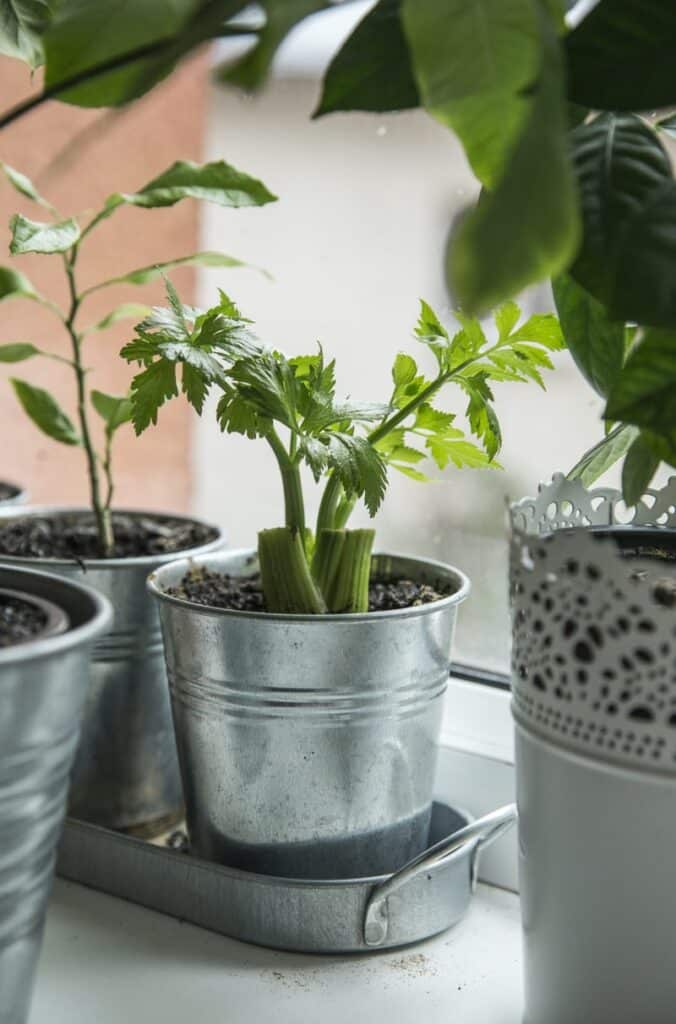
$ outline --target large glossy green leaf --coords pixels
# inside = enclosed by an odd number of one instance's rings
[[[56,401],[47,391],[34,386],[23,380],[12,378],[11,383],[18,398],[25,412],[37,427],[48,436],[57,441],[69,445],[81,445],[81,440],[72,422]]]
[[[569,97],[574,101],[597,110],[634,111],[653,110],[676,102],[676,5],[670,0],[601,0],[565,41]]]
[[[451,240],[447,257],[447,278],[456,298],[468,312],[477,313],[498,305],[532,282],[557,273],[566,267],[577,249],[579,234],[576,190],[566,143],[566,117],[561,60],[557,37],[548,18],[541,11],[538,25],[542,47],[540,72],[530,100],[530,110],[502,177],[493,191],[486,194],[475,210],[466,216]]]
[[[10,228],[12,232],[12,238],[10,244],[10,252],[14,255],[30,253],[50,254],[66,252],[80,239],[80,231],[75,219],[68,219],[57,223],[33,221],[16,213],[10,220]]]
[[[420,105],[420,99],[411,64],[410,52],[401,22],[400,13],[402,0],[381,0],[364,17],[330,63],[324,78],[321,99],[313,116],[318,117],[332,112],[357,110],[381,112],[414,108]]]
[[[471,165],[480,181],[491,188],[500,179],[508,154],[518,136],[531,105],[527,92],[538,75],[541,59],[537,4],[532,0],[402,0],[402,22],[411,50],[414,76],[426,109],[459,136]]]
[[[625,353],[625,330],[624,323],[611,320],[604,306],[596,300],[568,275],[561,275],[552,281],[552,288],[561,327],[569,350],[582,374],[600,395],[607,396],[622,369]]]
[[[631,353],[623,370],[617,379],[609,395],[605,415],[609,420],[628,422],[658,434],[667,434],[676,430],[676,332],[648,328],[644,337]]]
[[[584,228],[583,243],[571,271],[574,277],[607,307],[611,317],[659,326],[676,326],[676,188],[669,159],[653,129],[636,116],[605,114],[572,132],[574,163],[578,179]]]
[[[25,60],[33,69],[43,62],[43,54],[41,35],[45,31],[51,15],[49,0],[0,0],[0,54]]]
[[[627,453],[622,470],[622,490],[625,501],[628,505],[635,505],[643,496],[659,466],[660,458],[644,435],[640,434],[633,442]]]
[[[190,161],[178,161],[135,193],[114,194],[107,199],[104,215],[108,215],[121,205],[126,204],[147,208],[171,206],[186,198],[199,199],[227,207],[261,206],[277,199],[262,182],[237,169],[222,160],[200,165]]]
[[[245,7],[243,0],[137,0],[132,4],[127,0],[107,0],[104,5],[98,0],[70,0],[59,5],[52,25],[44,38],[46,61],[46,85],[49,90],[64,88],[58,94],[60,100],[86,107],[116,106],[141,96],[172,71],[178,60],[199,44],[218,34],[224,22]],[[77,84],[69,85],[76,78]]]
[[[26,276],[19,272],[7,267],[0,267],[0,301],[11,298],[18,298],[37,299],[38,296],[33,286]]]
[[[251,91],[258,89],[264,82],[277,49],[285,37],[297,24],[313,14],[332,6],[324,0],[265,0],[262,4],[266,19],[255,44],[248,52],[234,63],[229,63],[219,70],[218,76],[221,80]]]

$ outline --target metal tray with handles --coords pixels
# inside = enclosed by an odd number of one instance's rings
[[[72,819],[67,820],[60,848],[57,871],[60,876],[233,938],[289,951],[320,953],[364,952],[410,944],[448,929],[465,915],[474,888],[480,851],[516,823],[516,807],[511,804],[474,821],[465,813],[436,802],[433,809],[428,849],[392,875],[338,880],[287,879],[248,872],[197,859],[192,855]]]

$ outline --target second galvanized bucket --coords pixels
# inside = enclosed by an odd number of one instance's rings
[[[439,563],[380,554],[373,562],[376,575],[425,581],[452,592],[441,601],[404,610],[358,615],[297,616],[229,611],[192,604],[166,594],[196,564],[233,575],[249,575],[257,570],[252,552],[235,552],[182,560],[164,567],[150,576],[149,589],[159,599],[173,709],[192,844],[199,856],[246,870],[289,877],[351,878],[392,872],[424,849],[429,827],[438,738],[457,606],[470,590],[468,580],[460,571]]]
[[[132,558],[86,559],[80,562],[49,558],[39,559],[1,556],[6,564],[50,571],[62,577],[90,584],[111,601],[114,613],[113,628],[98,640],[92,653],[90,688],[84,714],[80,744],[73,769],[69,808],[70,815],[110,828],[154,834],[176,822],[183,815],[183,799],[167,687],[161,636],[156,606],[147,594],[145,582],[149,572],[178,555],[173,553]],[[6,514],[16,516],[37,516],[72,510],[31,507]],[[223,542],[219,531],[214,527],[215,541],[194,549],[197,554],[219,547]],[[155,519],[182,520],[178,515],[163,517],[150,513]]]

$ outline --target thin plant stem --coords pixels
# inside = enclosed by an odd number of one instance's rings
[[[71,340],[73,358],[72,362],[76,377],[77,395],[77,410],[82,442],[85,451],[90,488],[90,499],[96,523],[102,557],[108,557],[113,553],[114,541],[110,506],[102,501],[98,465],[98,458],[92,442],[87,413],[85,380],[86,372],[81,360],[81,339],[75,326],[75,321],[80,303],[75,280],[75,268],[77,257],[77,245],[74,245],[69,256],[64,256],[64,263],[70,292],[70,307],[65,322],[65,326]]]

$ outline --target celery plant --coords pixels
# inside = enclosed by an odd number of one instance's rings
[[[548,352],[564,347],[557,319],[551,315],[534,315],[519,325],[519,308],[511,301],[496,312],[497,337],[489,342],[478,320],[455,313],[460,328],[451,336],[428,304],[423,301],[414,334],[434,355],[435,372],[427,378],[410,354],[398,353],[392,368],[392,389],[387,403],[379,404],[337,400],[335,392],[335,362],[326,360],[321,348],[314,354],[291,358],[261,343],[251,332],[251,324],[223,292],[217,306],[205,312],[183,305],[168,281],[169,308],[157,308],[136,327],[134,339],[121,350],[125,359],[143,365],[131,384],[132,420],[138,434],[157,421],[160,405],[178,394],[177,365],[181,365],[181,390],[199,414],[211,386],[221,391],[216,413],[222,430],[268,441],[281,472],[285,510],[285,526],[263,530],[257,539],[262,585],[268,611],[293,613],[362,612],[368,610],[368,587],[374,531],[346,529],[355,502],[361,497],[374,517],[383,499],[390,467],[422,482],[427,479],[418,467],[429,455],[441,470],[451,464],[457,467],[495,467],[502,439],[491,390],[492,382],[533,380],[543,386],[542,368],[553,368]],[[325,480],[315,531],[307,529],[300,468],[308,465],[316,481]],[[456,421],[456,414],[435,407],[437,396],[447,384],[455,384],[467,398],[466,417],[472,441]]]

